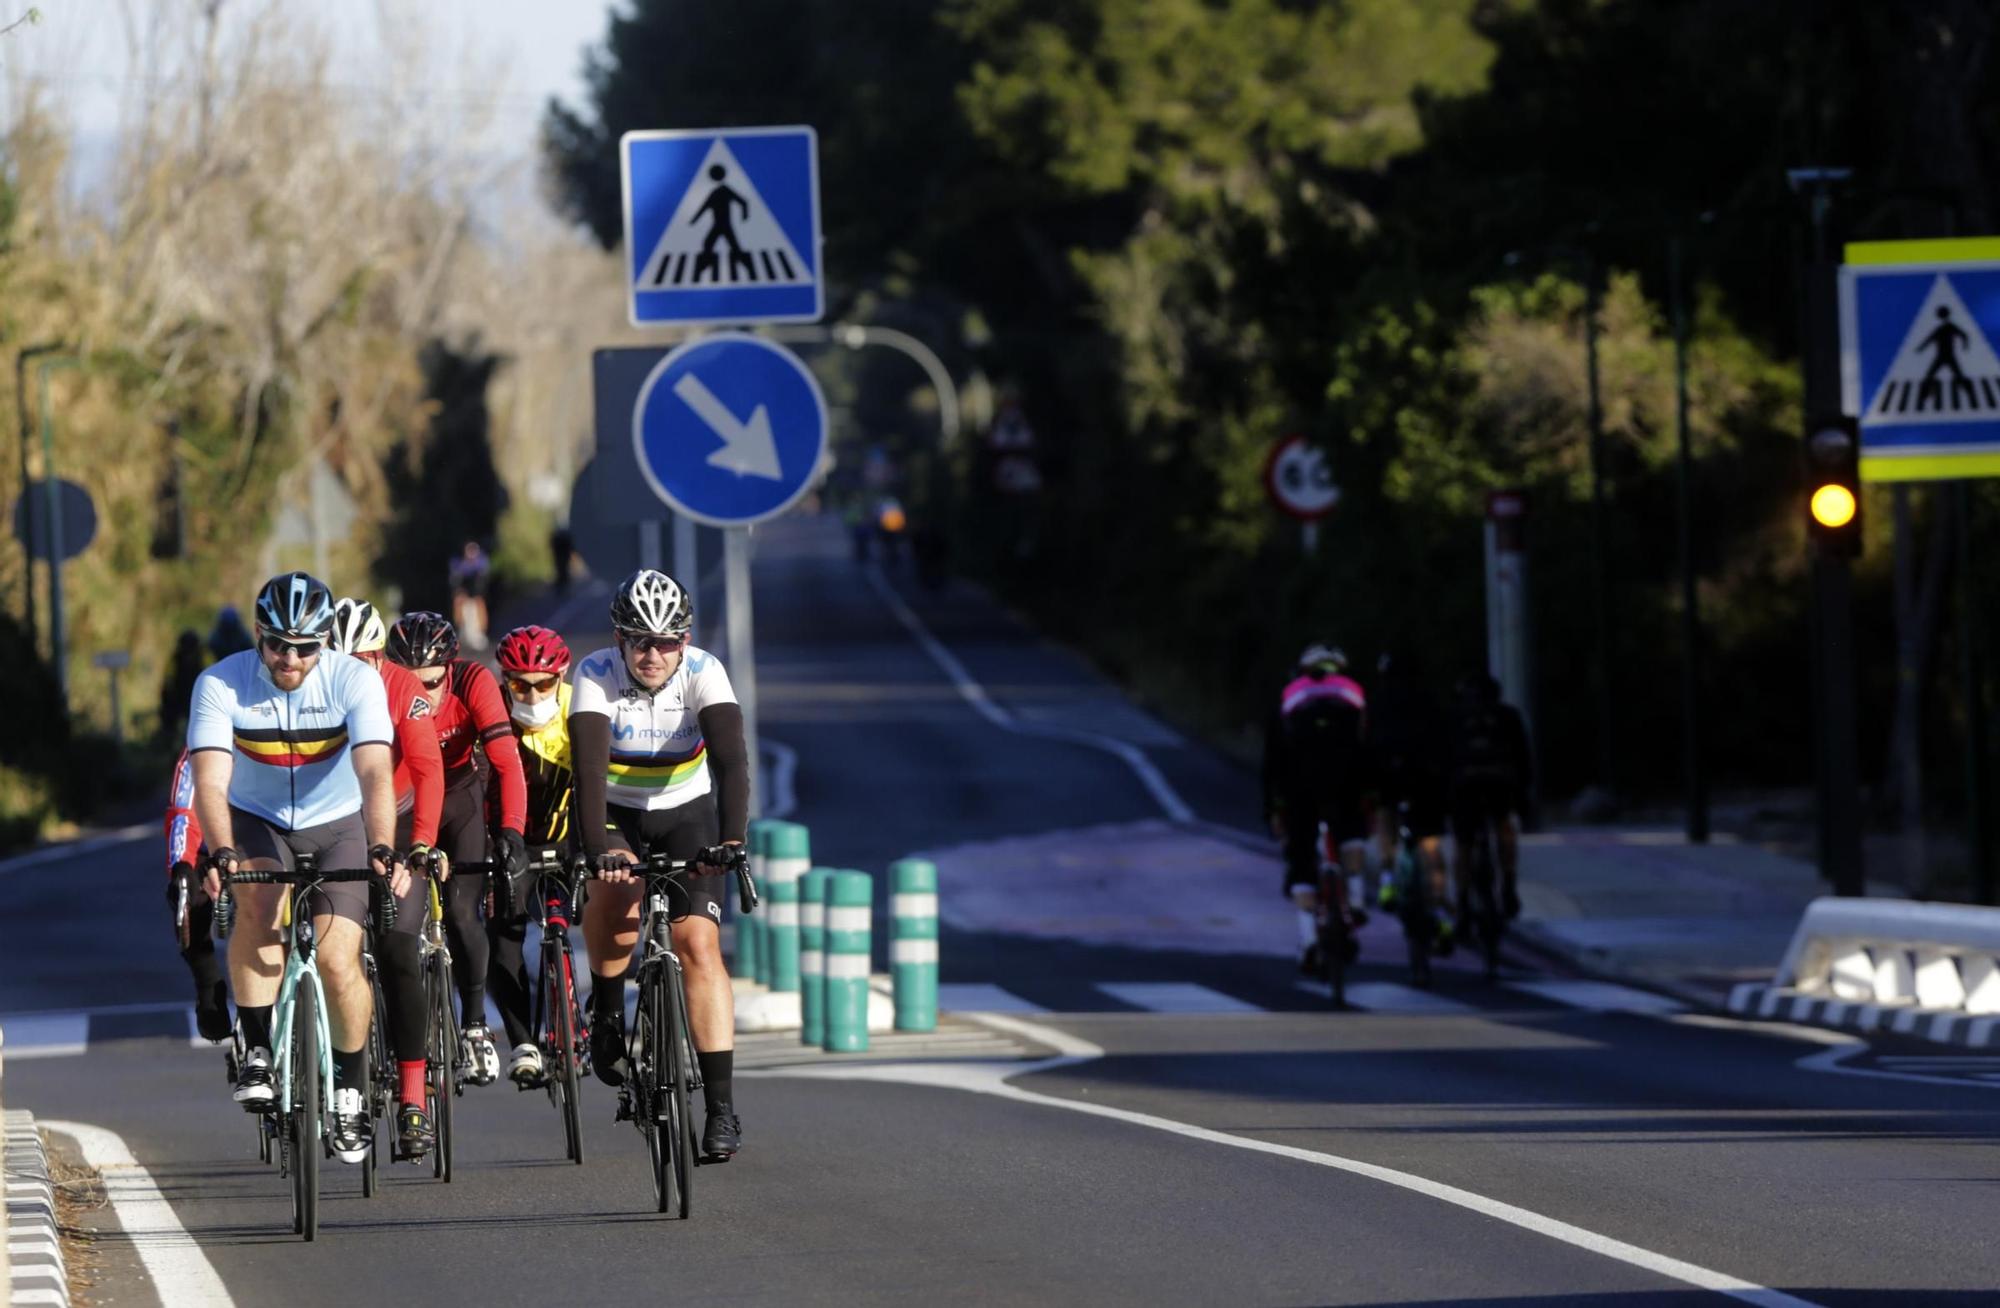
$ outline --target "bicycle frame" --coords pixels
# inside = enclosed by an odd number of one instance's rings
[[[316,942],[309,914],[294,923],[287,952],[287,962],[274,1008],[272,1047],[279,1113],[290,1113],[292,1106],[293,1075],[290,1038],[297,990],[303,978],[312,988],[315,996],[313,1041],[320,1066],[320,1085],[331,1085],[334,1077],[330,1028],[324,984],[316,968]]]

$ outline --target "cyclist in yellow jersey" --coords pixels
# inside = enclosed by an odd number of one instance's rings
[[[526,847],[531,853],[551,848],[569,849],[569,819],[574,776],[568,727],[570,650],[555,631],[531,624],[509,631],[496,649],[509,715],[519,746],[527,784]],[[542,1058],[530,1026],[532,998],[524,955],[524,941],[533,888],[530,877],[495,895],[495,909],[486,922],[491,948],[487,987],[501,1015],[511,1050],[507,1075],[523,1088],[539,1085],[543,1076]]]

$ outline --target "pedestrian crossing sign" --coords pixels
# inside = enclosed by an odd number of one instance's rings
[[[1861,474],[1864,481],[1905,481],[2000,476],[2000,322],[2000,238],[1859,243],[1847,246],[1839,284],[1844,410],[1860,421]]]
[[[808,126],[627,132],[621,140],[629,317],[634,325],[661,324],[687,325],[817,321],[823,314],[824,295],[815,131]]]

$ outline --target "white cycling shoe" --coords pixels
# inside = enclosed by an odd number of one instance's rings
[[[329,1137],[329,1146],[334,1156],[344,1163],[353,1164],[363,1161],[372,1149],[372,1127],[367,1115],[363,1094],[359,1089],[341,1088],[335,1090],[333,1102],[334,1122]]]
[[[534,1043],[523,1043],[515,1046],[511,1052],[507,1076],[523,1089],[536,1087],[542,1083],[544,1078],[544,1062],[539,1048]]]
[[[499,1077],[499,1058],[490,1030],[483,1023],[464,1028],[461,1033],[460,1060],[470,1084],[482,1086],[494,1083]]]

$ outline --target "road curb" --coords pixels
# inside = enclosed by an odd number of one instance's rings
[[[49,1173],[46,1152],[31,1112],[11,1109],[4,1114],[4,1150],[6,1241],[9,1263],[9,1304],[68,1307],[70,1303],[66,1268],[56,1216],[54,1189]]]
[[[1848,1031],[1861,1035],[1888,1033],[1956,1047],[1976,1049],[2000,1049],[2000,1017],[1842,1000],[1769,984],[1752,982],[1735,986],[1728,999],[1727,1010],[1733,1015],[1755,1019],[1796,1023]]]

